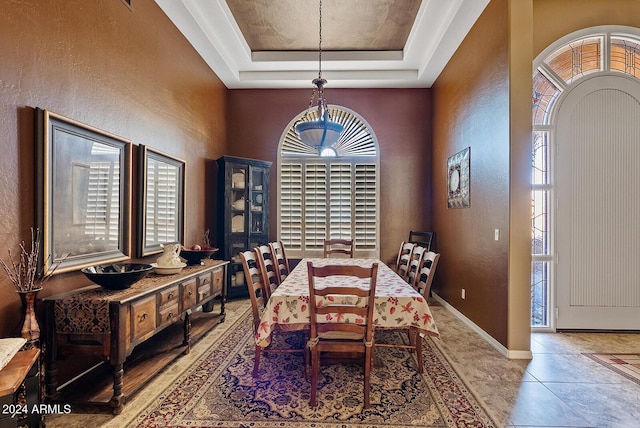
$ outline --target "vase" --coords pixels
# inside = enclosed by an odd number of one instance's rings
[[[42,289],[36,289],[29,291],[18,291],[22,304],[23,314],[24,318],[21,331],[21,337],[26,339],[29,342],[33,342],[39,340],[40,336],[40,328],[36,317],[35,304],[37,293]]]

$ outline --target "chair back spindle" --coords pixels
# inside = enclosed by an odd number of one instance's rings
[[[279,283],[283,283],[282,282],[290,273],[290,268],[288,260],[286,254],[285,248],[282,241],[275,241],[269,243],[273,259],[277,267],[277,272],[279,276]]]

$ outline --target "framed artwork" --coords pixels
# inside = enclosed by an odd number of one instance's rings
[[[146,146],[141,145],[139,155],[139,191],[138,228],[141,234],[137,250],[139,257],[161,252],[165,243],[183,243],[184,235],[185,161]]]
[[[448,176],[447,180],[448,192],[448,208],[465,208],[470,206],[470,146],[448,158]]]
[[[54,263],[59,263],[55,273],[77,270],[91,265],[115,262],[131,258],[131,141],[46,110],[36,108],[36,223],[42,234],[42,247],[40,253],[42,271],[46,274]]]

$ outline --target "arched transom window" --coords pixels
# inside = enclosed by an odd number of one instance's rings
[[[378,223],[379,213],[379,161],[377,140],[370,126],[356,113],[343,107],[329,106],[331,118],[344,126],[344,131],[331,150],[320,155],[316,149],[303,143],[293,127],[306,112],[301,113],[293,119],[283,133],[278,156],[278,236],[286,247],[288,256],[299,257],[321,256],[324,238],[354,238],[354,257],[379,257]]]

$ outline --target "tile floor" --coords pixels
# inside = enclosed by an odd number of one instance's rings
[[[599,364],[581,353],[605,352],[640,353],[640,334],[588,333],[533,333],[531,341],[532,360],[509,360],[504,357],[444,307],[433,303],[432,311],[442,338],[442,345],[461,373],[488,407],[501,427],[640,427],[640,385]]]
[[[640,427],[640,385],[608,369],[582,354],[584,352],[607,352],[640,353],[640,334],[546,333],[533,333],[531,345],[533,360],[508,360],[447,309],[433,302],[432,310],[442,337],[441,343],[459,372],[469,383],[479,399],[484,402],[500,427]],[[47,427],[132,427],[136,413],[169,384],[176,373],[187,368],[201,346],[204,350],[208,336],[194,346],[191,354],[182,357],[162,375],[158,375],[146,389],[133,396],[121,415],[114,417],[109,414],[94,414],[78,412],[47,417]],[[237,313],[233,309],[242,305],[243,301],[230,301],[228,314]]]

